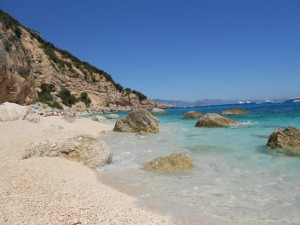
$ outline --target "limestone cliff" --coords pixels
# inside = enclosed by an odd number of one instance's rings
[[[99,109],[104,107],[116,110],[128,110],[133,107],[142,106],[146,108],[163,107],[163,105],[158,105],[140,93],[126,88],[125,91],[122,86],[114,81],[110,75],[86,62],[83,62],[68,52],[57,48],[52,44],[42,39],[38,32],[29,29],[23,26],[6,13],[0,10],[0,104],[6,101],[22,104],[28,104],[36,102],[39,100],[37,93],[42,83],[53,84],[55,88],[53,95],[56,101],[61,102],[60,98],[56,96],[58,92],[64,89],[67,89],[78,98],[82,92],[87,92],[91,102],[90,108]],[[81,103],[76,103],[76,108],[85,108],[85,104]]]

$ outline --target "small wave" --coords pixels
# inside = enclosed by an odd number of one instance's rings
[[[244,121],[246,122],[241,122],[242,125],[252,126],[253,125],[259,124],[259,122],[257,121]]]

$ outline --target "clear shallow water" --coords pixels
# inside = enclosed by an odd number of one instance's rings
[[[268,153],[266,146],[268,137],[276,127],[286,127],[290,125],[300,127],[300,103],[279,103],[275,104],[201,107],[185,109],[169,109],[167,115],[158,116],[161,121],[160,134],[150,135],[145,137],[133,134],[113,133],[104,134],[104,140],[110,147],[114,155],[112,164],[104,167],[99,175],[101,181],[121,191],[137,197],[137,205],[150,208],[172,218],[175,223],[194,224],[259,224],[263,225],[274,224],[300,224],[300,157],[292,157]],[[145,163],[156,157],[169,154],[175,151],[187,151],[192,158],[194,166],[193,171],[180,175],[164,175],[146,172],[141,169]],[[228,117],[243,123],[243,126],[224,128],[195,128],[194,125],[197,120],[182,120],[183,114],[188,111],[195,110],[202,112],[219,112],[224,109],[235,107],[244,108],[252,113],[245,115],[233,115]]]

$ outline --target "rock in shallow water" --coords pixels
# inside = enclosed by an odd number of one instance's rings
[[[31,144],[25,151],[23,159],[34,157],[42,157],[46,156],[51,157],[60,157],[68,159],[72,161],[79,162],[93,169],[102,166],[111,162],[112,160],[112,155],[109,149],[99,140],[89,135],[79,135],[72,138],[64,139],[53,141],[48,141],[36,143]]]
[[[92,120],[98,122],[103,122],[107,121],[107,118],[103,116],[95,116],[91,117]]]
[[[151,114],[166,114],[166,111],[163,109],[157,108],[153,108],[151,112],[153,113]]]
[[[141,132],[148,133],[158,133],[159,131],[159,120],[156,118],[150,113],[145,109],[135,109],[131,111],[123,118],[117,121],[113,130],[113,131],[120,132],[133,132],[137,133]]]
[[[106,115],[105,118],[108,119],[118,119],[121,117],[117,114],[108,114],[110,115]]]
[[[197,127],[205,127],[209,128],[218,127],[223,127],[233,125],[239,125],[241,124],[237,122],[227,118],[221,116],[217,114],[210,113],[205,115],[194,125]]]
[[[202,113],[194,111],[190,111],[184,114],[184,119],[189,119],[200,118],[204,115]]]
[[[267,146],[273,151],[290,155],[300,155],[300,129],[293,127],[289,127],[284,130],[282,130],[278,128],[271,134],[268,140]]]
[[[147,163],[144,167],[145,170],[150,172],[171,173],[177,173],[186,171],[192,169],[193,166],[191,158],[185,153],[174,153],[170,155],[163,157],[159,157]]]
[[[250,113],[246,110],[235,108],[234,109],[224,110],[220,113],[223,114],[225,114],[232,115],[230,114],[235,115],[243,114],[247,114]]]

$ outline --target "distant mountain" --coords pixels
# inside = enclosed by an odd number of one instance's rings
[[[162,104],[169,104],[174,105],[178,107],[191,107],[200,106],[217,105],[232,104],[236,104],[241,103],[239,104],[247,103],[251,103],[249,102],[243,102],[236,100],[231,100],[213,99],[207,99],[199,100],[192,102],[181,101],[173,100],[167,100],[157,99],[153,99],[153,101]]]
[[[162,104],[168,104],[173,105],[179,107],[187,107],[206,106],[218,105],[237,104],[248,104],[252,103],[261,104],[272,103],[291,102],[300,102],[300,97],[293,97],[295,98],[287,99],[263,99],[265,100],[259,99],[249,101],[233,100],[212,99],[207,99],[199,100],[192,102],[183,101],[171,100],[153,99],[154,102]]]

